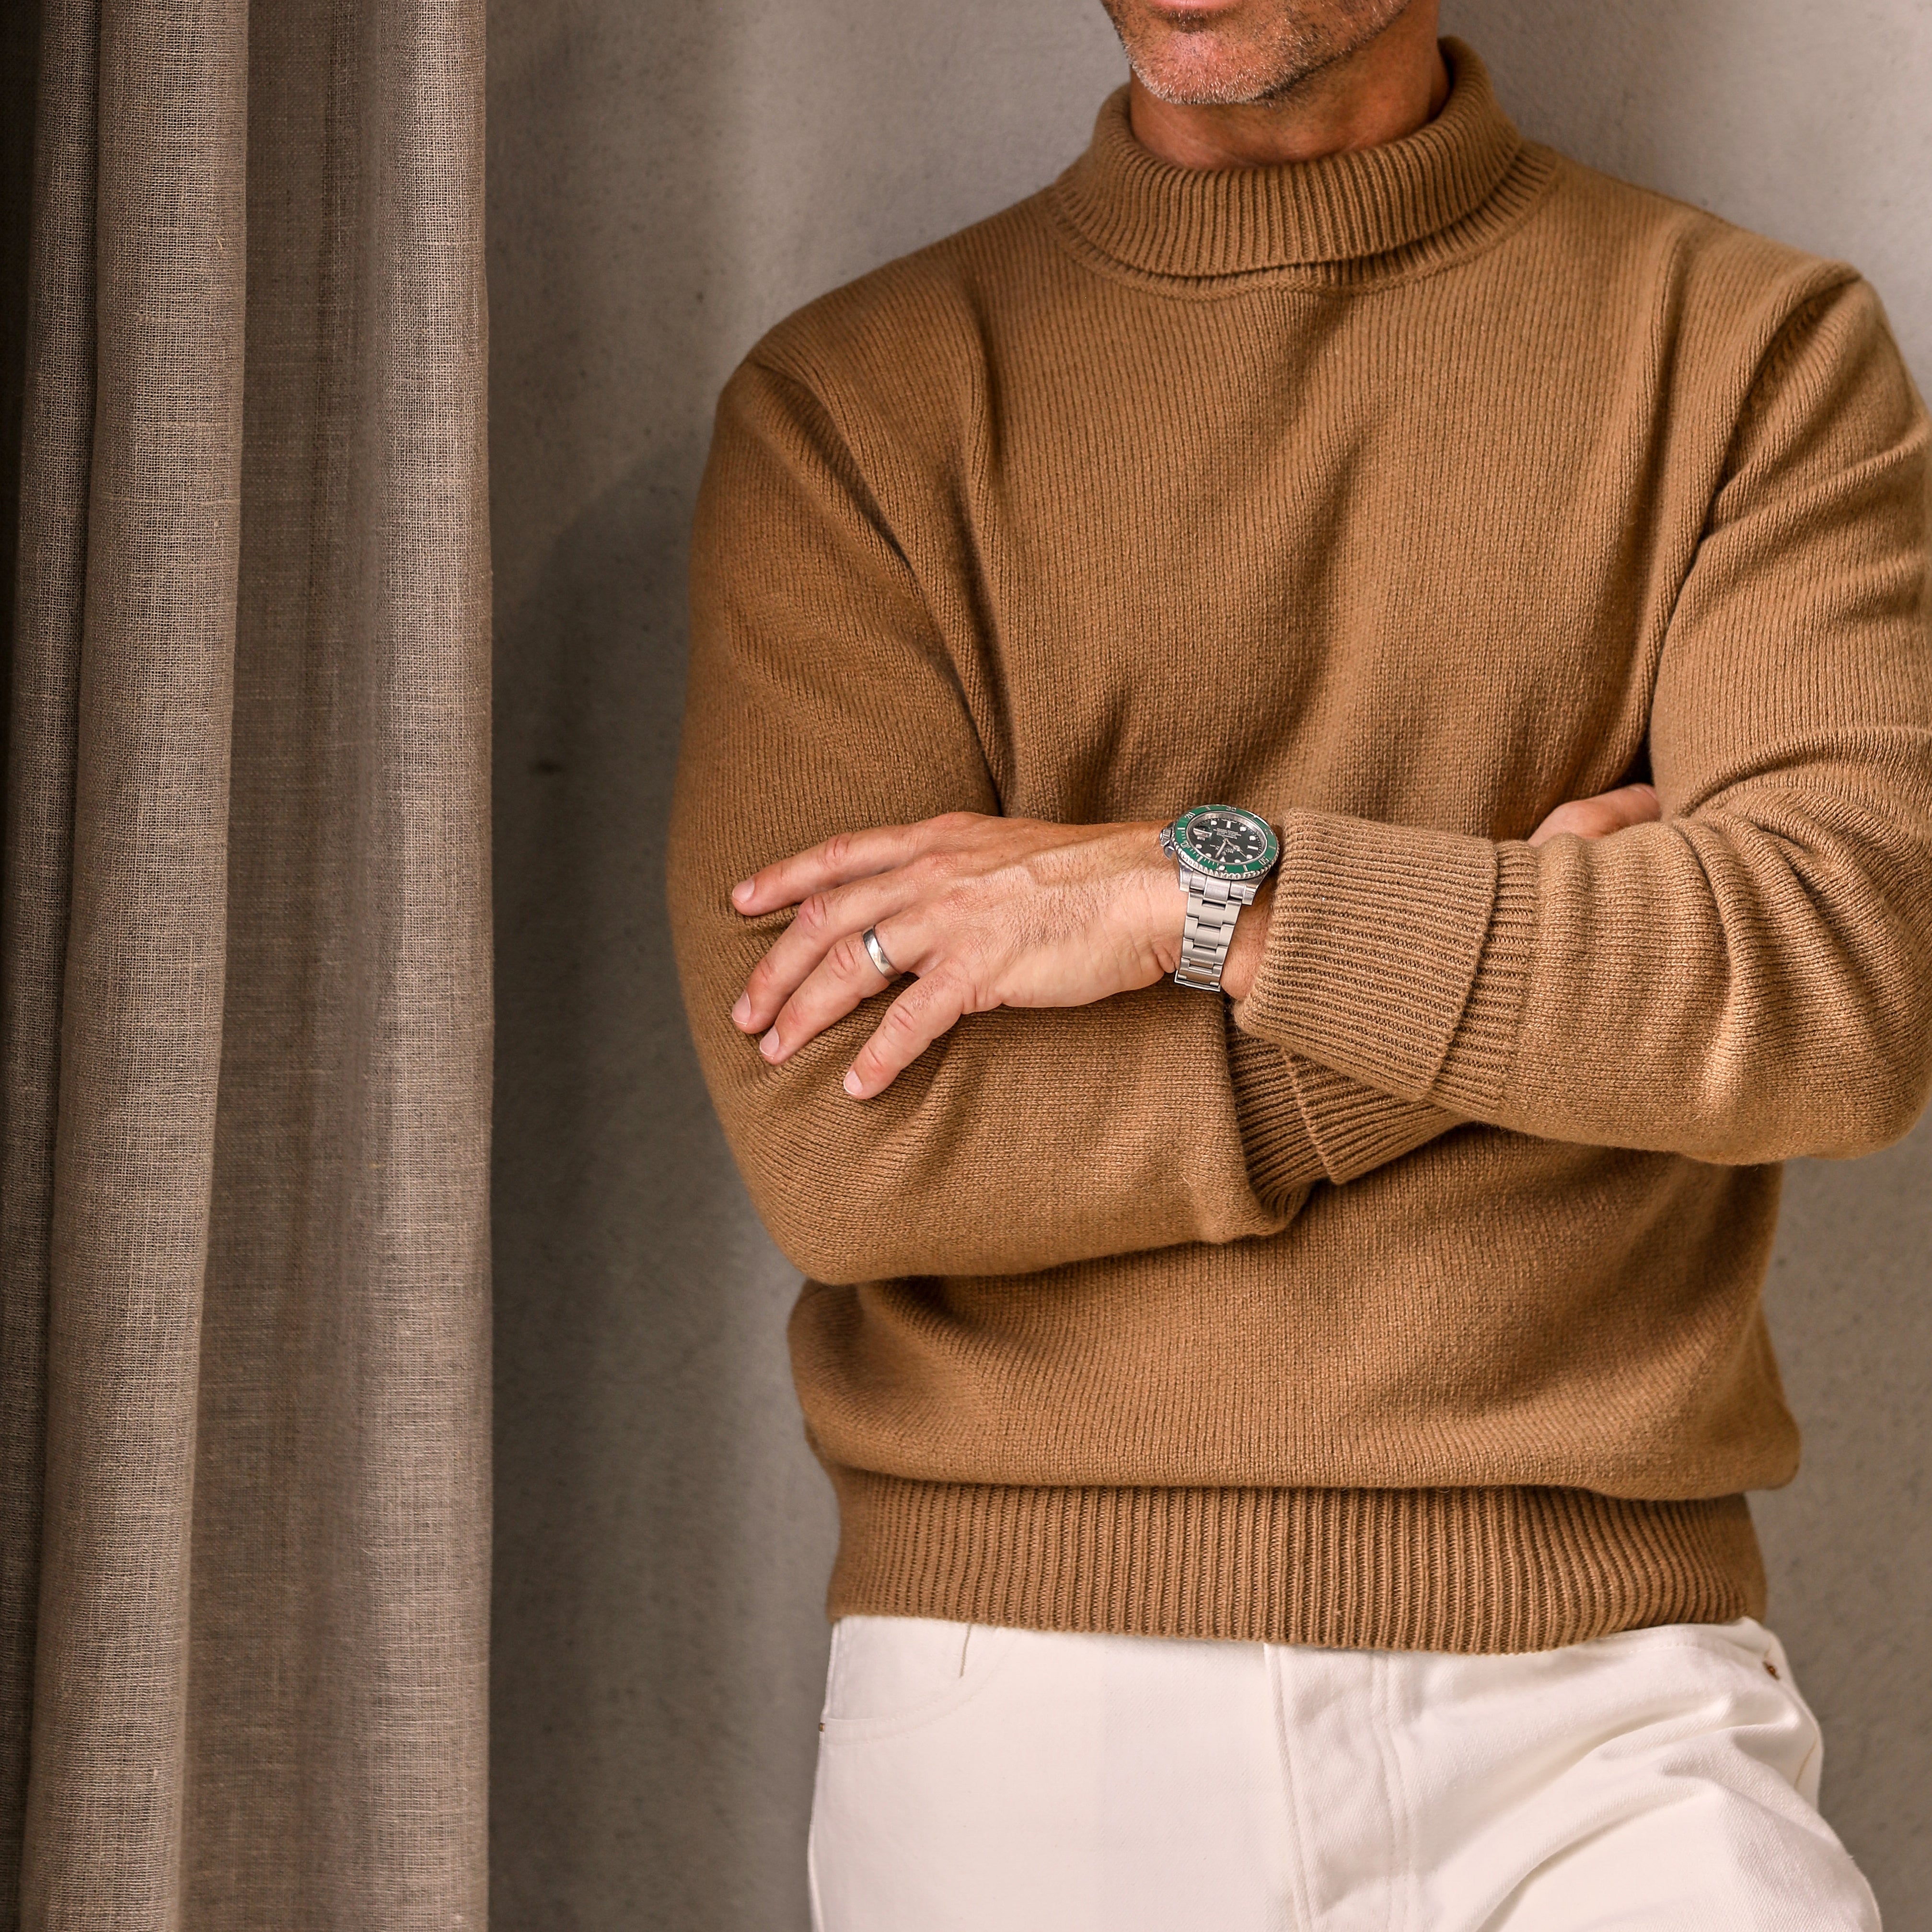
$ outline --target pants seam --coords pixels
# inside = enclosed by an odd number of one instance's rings
[[[1293,1868],[1296,1889],[1294,1910],[1297,1924],[1301,1932],[1315,1932],[1317,1922],[1308,1865],[1309,1834],[1303,1811],[1300,1783],[1297,1772],[1284,1678],[1284,1647],[1270,1644],[1265,1646],[1274,1696],[1283,1779],[1288,1801],[1288,1822],[1293,1840]]]
[[[1415,1816],[1397,1727],[1396,1702],[1396,1674],[1391,1662],[1384,1658],[1382,1707],[1384,1729],[1380,1742],[1383,1752],[1384,1786],[1391,1810],[1391,1837],[1396,1853],[1390,1876],[1389,1924],[1398,1932],[1413,1932],[1414,1876],[1417,1866],[1414,1832]]]

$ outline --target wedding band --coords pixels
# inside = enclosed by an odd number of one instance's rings
[[[862,944],[874,966],[884,978],[889,980],[898,976],[898,969],[892,963],[878,938],[876,928],[867,928],[862,935]]]

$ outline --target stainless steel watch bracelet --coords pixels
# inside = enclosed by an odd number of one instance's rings
[[[1190,874],[1186,878],[1188,895],[1180,962],[1173,976],[1177,983],[1202,990],[1220,991],[1226,959],[1240,911],[1253,899],[1254,887]]]

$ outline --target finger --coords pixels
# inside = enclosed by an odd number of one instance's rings
[[[732,888],[731,902],[741,915],[754,916],[798,903],[812,894],[902,865],[980,815],[962,812],[908,824],[887,825],[838,835],[761,870]]]
[[[770,1064],[781,1064],[812,1039],[884,989],[890,982],[871,958],[859,932],[840,935],[784,1003],[760,1042],[760,1051]],[[911,957],[920,956],[915,929],[909,921],[898,922],[892,942]]]
[[[1564,833],[1593,840],[1633,825],[1656,821],[1660,818],[1660,805],[1654,788],[1646,784],[1635,784],[1558,806],[1533,831],[1528,842],[1534,846]]]
[[[878,1027],[861,1048],[844,1078],[844,1090],[857,1100],[875,1096],[970,1009],[970,988],[964,972],[956,968],[942,967],[914,982],[887,1010]]]
[[[1615,818],[1605,814],[1595,800],[1568,802],[1552,812],[1531,835],[1528,843],[1534,847],[1564,835],[1589,839],[1601,836],[1616,828]]]
[[[914,882],[896,871],[827,891],[812,893],[800,902],[790,926],[778,936],[754,968],[733,1013],[734,1022],[744,1031],[763,1031],[771,1026],[781,1010],[832,950],[905,908]]]

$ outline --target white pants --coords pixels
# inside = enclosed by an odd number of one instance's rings
[[[1816,1808],[1820,1738],[1774,1636],[1754,1622],[1657,1627],[1526,1656],[1481,1657],[1026,1631],[912,1618],[844,1618],[835,1628],[812,1819],[810,1858],[814,1924],[823,1932],[1782,1932],[1878,1928],[1870,1891]]]

